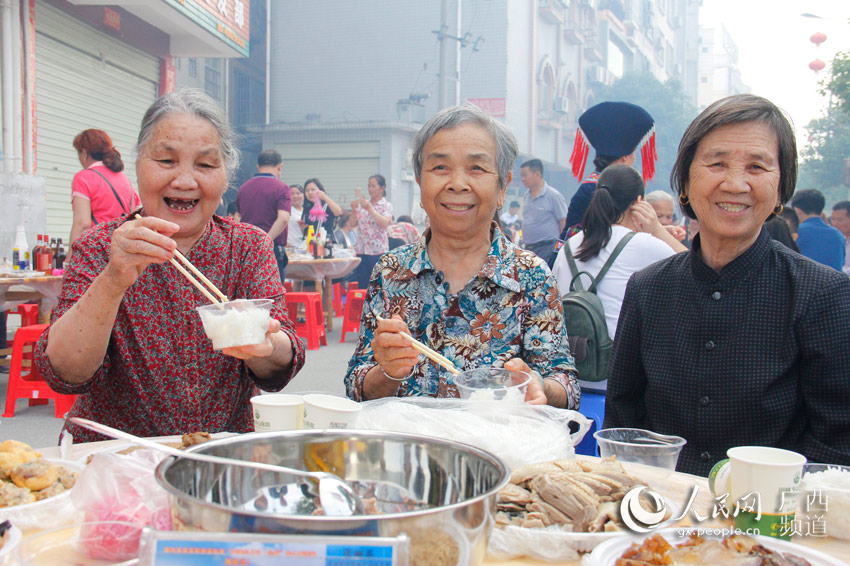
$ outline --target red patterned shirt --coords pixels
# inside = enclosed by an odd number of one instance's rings
[[[241,360],[213,350],[211,341],[207,338],[196,309],[209,301],[169,263],[149,265],[123,296],[102,366],[87,382],[71,385],[54,374],[46,355],[47,332],[41,338],[35,350],[35,362],[44,379],[58,392],[79,395],[70,413],[145,437],[200,431],[222,431],[245,432],[254,430],[249,398],[259,390],[278,391],[284,387],[304,365],[304,349],[287,318],[282,287],[270,241],[264,232],[253,226],[214,216],[203,236],[185,256],[229,298],[274,298],[273,313],[293,344],[294,355],[291,366],[270,379],[258,380]],[[82,296],[107,263],[112,233],[126,218],[95,226],[74,242],[71,264],[67,265],[58,306],[52,312],[52,322],[57,320]],[[81,442],[103,440],[101,436],[66,422],[65,427]]]

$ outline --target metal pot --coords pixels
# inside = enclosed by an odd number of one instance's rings
[[[510,470],[503,460],[487,452],[465,444],[425,436],[379,431],[326,430],[322,431],[291,431],[247,434],[205,443],[192,450],[224,457],[272,463],[312,471],[322,470],[335,473],[354,487],[375,514],[340,517],[310,515],[316,502],[316,486],[304,478],[234,466],[223,466],[177,458],[163,461],[156,469],[156,479],[170,495],[174,529],[195,530],[320,535],[396,536],[403,532],[411,537],[411,563],[444,564],[482,564],[493,523],[496,495],[509,481]]]

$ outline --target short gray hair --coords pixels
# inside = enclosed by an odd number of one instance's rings
[[[674,201],[672,195],[662,190],[657,190],[649,193],[645,196],[645,201],[651,204],[655,202],[662,202],[666,201],[673,205]]]
[[[481,127],[490,133],[495,142],[497,151],[496,160],[499,183],[502,188],[506,187],[509,173],[513,167],[518,155],[518,146],[515,136],[503,123],[489,116],[479,108],[470,104],[445,108],[438,112],[425,123],[415,137],[413,144],[413,163],[415,175],[417,179],[421,178],[424,145],[441,130],[455,128],[465,124],[473,124]]]
[[[150,140],[156,125],[165,118],[175,114],[187,114],[201,118],[209,122],[219,135],[221,152],[223,165],[229,182],[239,165],[240,161],[240,150],[236,147],[237,139],[237,134],[231,129],[224,111],[214,99],[202,90],[194,88],[183,88],[159,97],[147,110],[143,118],[136,146],[137,156],[141,154],[145,146]]]

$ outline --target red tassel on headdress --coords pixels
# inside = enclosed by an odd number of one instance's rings
[[[641,143],[641,161],[643,177],[645,183],[649,182],[653,177],[655,173],[655,165],[657,160],[655,127],[653,127],[644,138]]]
[[[578,127],[576,132],[573,150],[569,161],[572,167],[572,172],[575,177],[580,180],[583,178],[584,172],[589,151],[589,143],[580,127]]]

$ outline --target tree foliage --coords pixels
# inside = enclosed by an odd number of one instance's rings
[[[825,80],[821,84],[822,88],[821,93],[827,95],[831,95],[835,103],[839,109],[850,116],[850,51],[847,52],[840,52],[833,58],[829,73]]]
[[[680,82],[674,79],[662,83],[650,73],[629,74],[616,81],[612,86],[603,88],[598,94],[598,101],[623,101],[642,106],[655,120],[658,161],[656,165],[656,174],[647,187],[647,192],[658,189],[670,191],[669,178],[677,154],[678,146],[685,129],[697,114],[696,108],[689,102]]]
[[[846,113],[833,104],[824,116],[814,119],[806,127],[810,143],[801,150],[801,162],[797,185],[799,189],[816,188],[824,193],[829,203],[847,199],[848,187],[843,185],[843,159],[850,158],[850,113]]]

